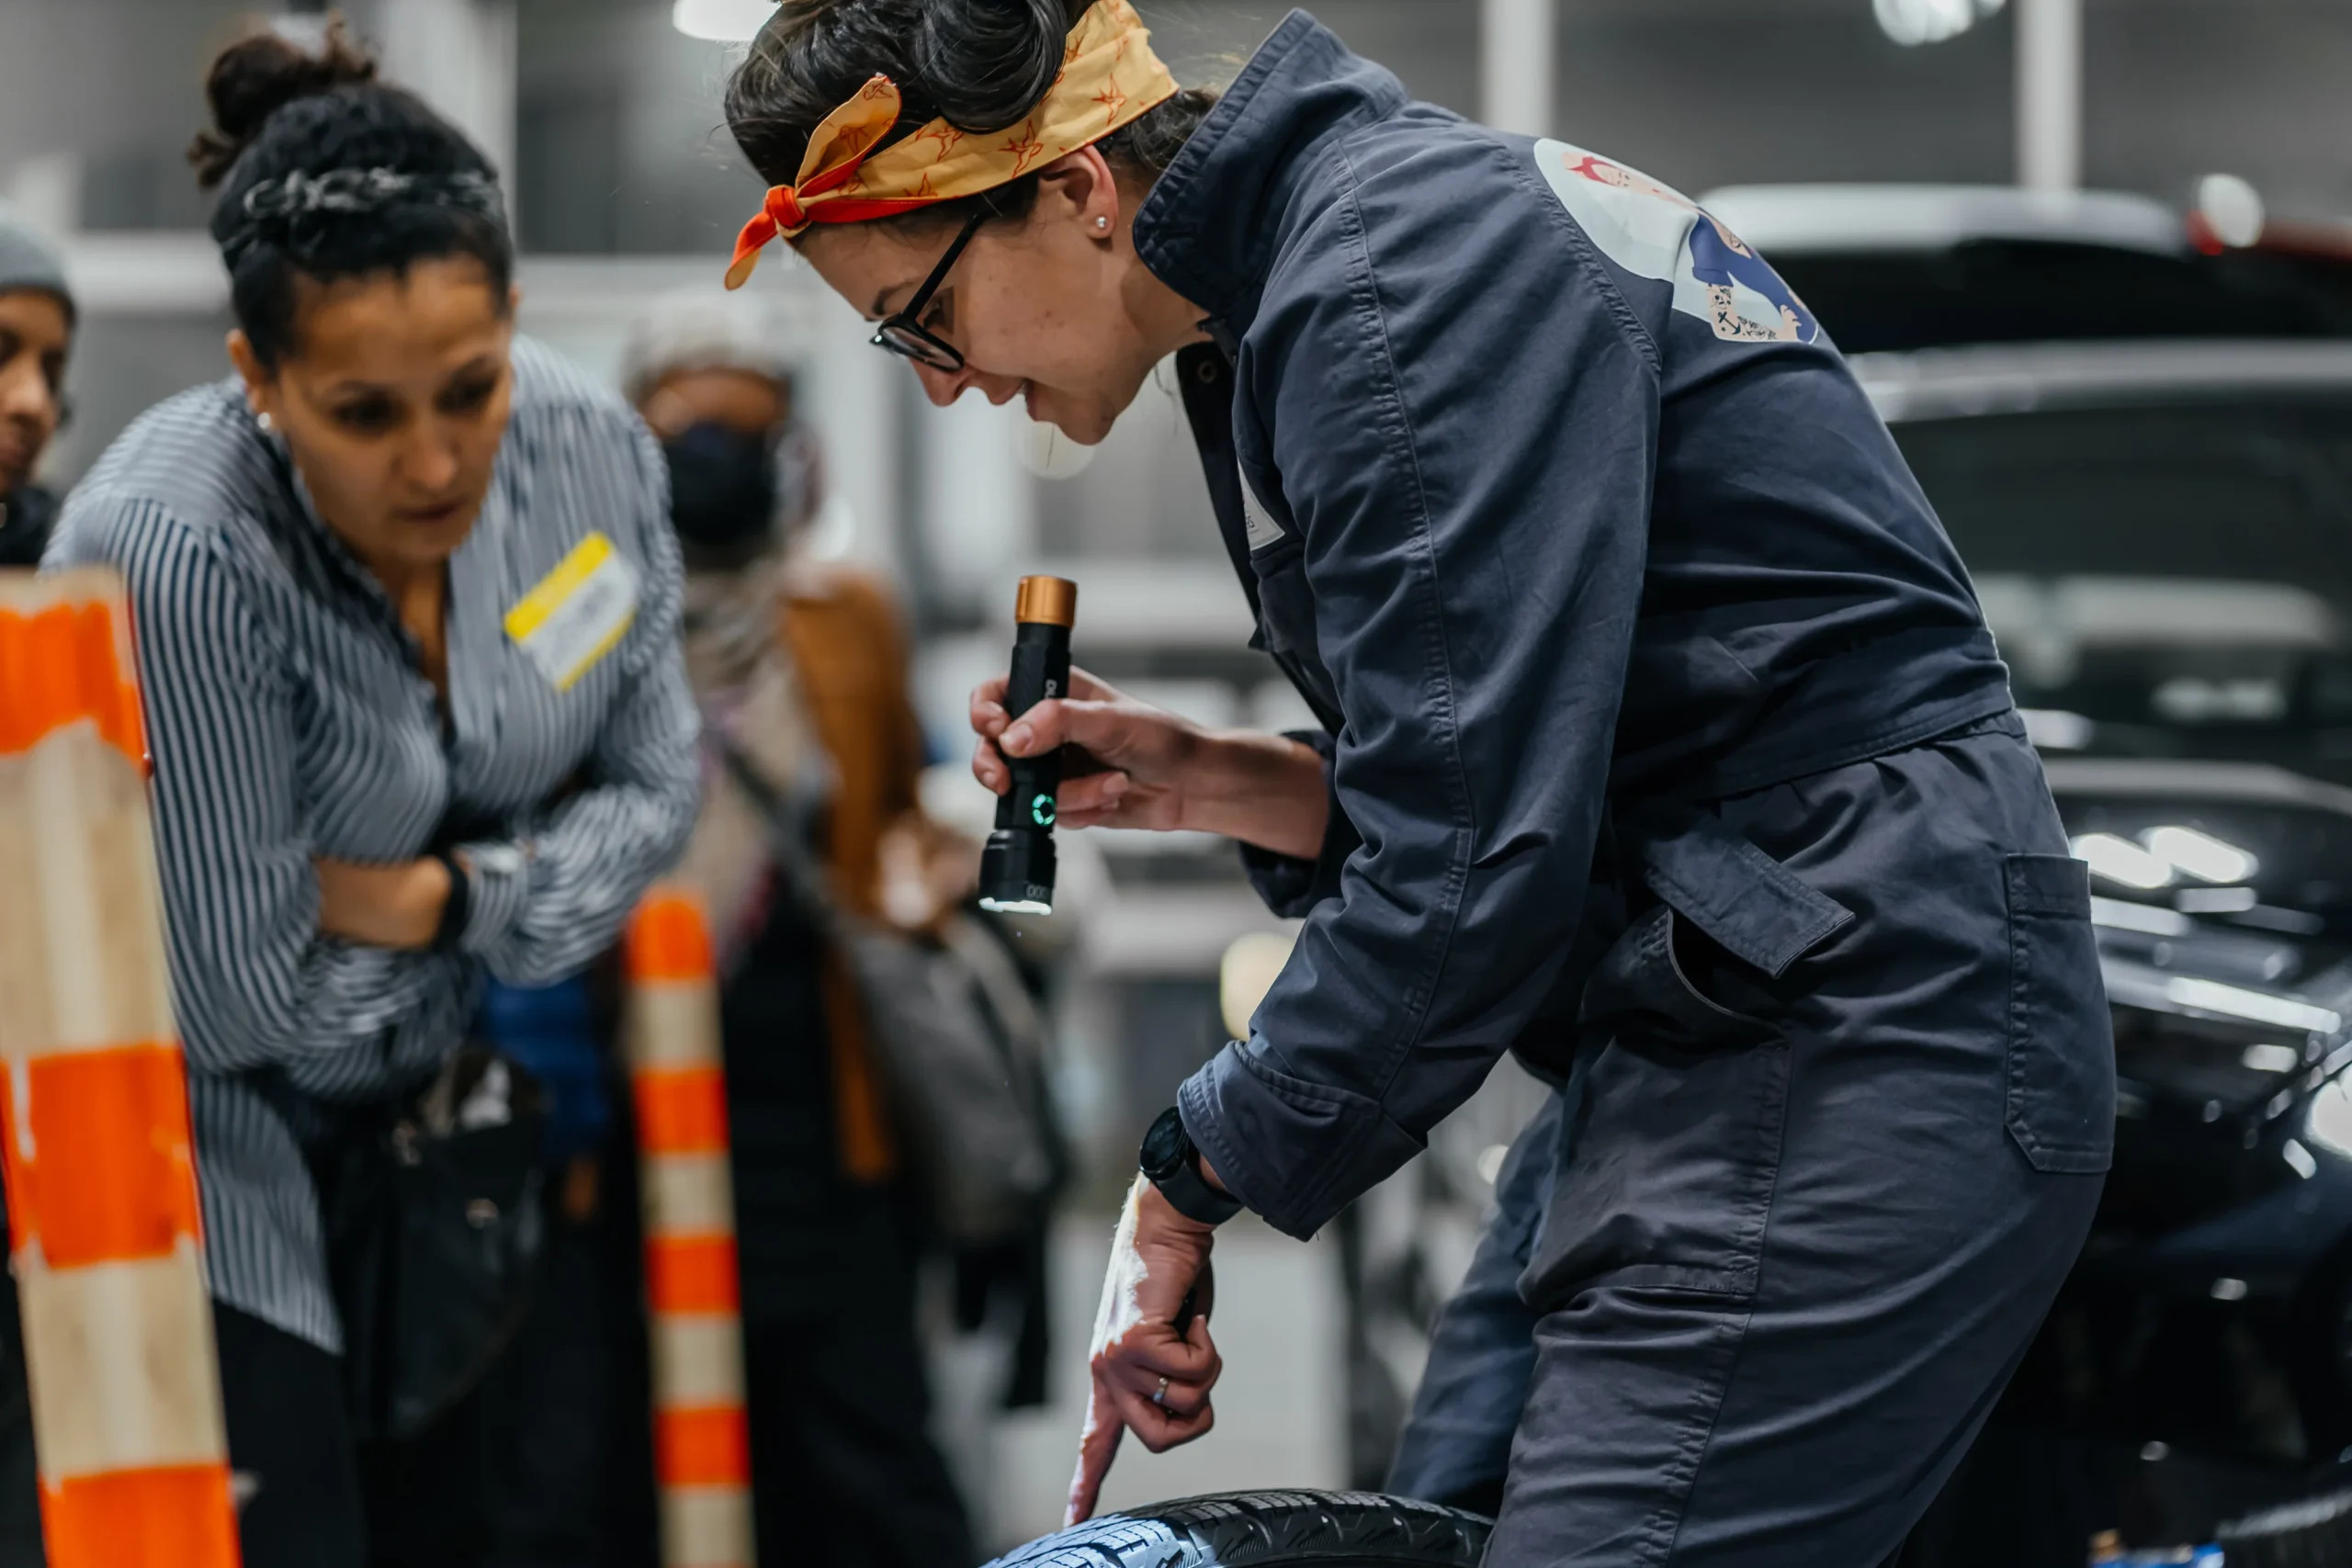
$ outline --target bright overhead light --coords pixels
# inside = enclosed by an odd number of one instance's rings
[[[287,12],[270,17],[266,25],[272,32],[307,52],[315,54],[323,53],[332,18],[323,13]]]
[[[2037,748],[2047,750],[2078,750],[2086,749],[2091,742],[2097,726],[2086,716],[2064,710],[2035,708],[2019,709],[2030,743]]]
[[[673,0],[672,15],[674,29],[691,38],[721,42],[746,42],[754,37],[776,9],[775,0]]]
[[[2256,908],[2260,901],[2256,890],[2248,886],[2222,886],[2208,888],[2184,888],[2175,895],[2175,907],[2184,914],[2244,913]]]
[[[2177,975],[2165,981],[2165,998],[2179,1006],[2272,1025],[2327,1034],[2341,1027],[2342,1017],[2333,1010],[2267,993]]]
[[[1911,46],[1938,42],[1959,35],[2003,8],[2006,0],[1873,0],[1873,8],[1882,29],[1897,43]]]
[[[2258,862],[2251,852],[2196,829],[2178,826],[2164,826],[2144,834],[2144,842],[2150,853],[2204,882],[2220,885],[2243,884],[2254,874]]]
[[[2352,1160],[2352,1089],[2341,1074],[2324,1082],[2313,1095],[2305,1111],[2303,1137],[2340,1158]]]
[[[2092,922],[2097,926],[2131,931],[2161,937],[2177,937],[2188,934],[2195,925],[2184,913],[2154,906],[2094,896],[2090,899]]]
[[[2176,874],[2172,863],[2116,834],[2095,832],[2075,837],[2071,845],[2075,856],[2086,862],[2094,874],[2125,886],[2148,890],[2170,886]]]
[[[2276,1043],[2256,1043],[2245,1046],[2241,1058],[2243,1066],[2253,1071],[2275,1075],[2292,1071],[2301,1064],[2301,1054],[2290,1046]]]

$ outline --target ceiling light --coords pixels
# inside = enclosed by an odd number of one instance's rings
[[[2242,884],[2253,874],[2258,861],[2249,852],[2193,829],[2173,825],[2154,829],[2143,837],[2148,851],[2157,858],[2205,882],[2221,885]]]
[[[2207,888],[2184,888],[2175,895],[2175,907],[2185,914],[2242,913],[2255,909],[2260,904],[2256,890],[2248,886],[2221,886]]]
[[[776,9],[775,0],[674,0],[671,15],[674,29],[691,38],[721,42],[746,42],[754,37]]]
[[[1909,46],[1938,42],[1954,37],[2002,9],[2005,0],[1873,0],[1874,11],[1882,29],[1897,43]]]
[[[2168,978],[2164,988],[2167,999],[2181,1007],[2308,1032],[2332,1034],[2342,1023],[2341,1016],[2333,1010],[2267,993],[2201,979],[2177,976]]]
[[[2341,1075],[2325,1081],[2312,1096],[2305,1111],[2303,1137],[2340,1158],[2352,1159],[2352,1089]]]
[[[2256,1043],[2245,1046],[2241,1059],[2243,1065],[2250,1070],[2268,1074],[2277,1074],[2293,1071],[2301,1063],[2301,1055],[2294,1047],[2277,1043]]]
[[[2129,840],[2110,833],[2096,832],[2079,836],[2071,842],[2075,855],[2087,863],[2094,874],[2131,887],[2153,889],[2167,886],[2175,878],[2174,863]]]
[[[322,12],[305,12],[296,11],[278,14],[270,17],[266,24],[270,31],[309,53],[319,54],[324,52],[332,18]]]
[[[2161,937],[2177,937],[2189,934],[2195,925],[2184,913],[2146,904],[2093,896],[2090,900],[2092,923],[2102,927],[2127,930]]]
[[[2041,750],[2080,750],[2088,748],[2095,731],[2094,722],[2085,716],[2066,710],[2034,708],[2018,710],[2026,727],[2030,742]]]

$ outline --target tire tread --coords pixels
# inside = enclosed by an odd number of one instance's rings
[[[1280,1490],[1204,1495],[1125,1510],[1040,1539],[998,1560],[989,1568],[1273,1568],[1280,1564],[1342,1563],[1413,1565],[1417,1568],[1476,1568],[1492,1524],[1482,1517],[1427,1503],[1373,1493]]]

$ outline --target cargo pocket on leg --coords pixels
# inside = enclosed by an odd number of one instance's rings
[[[1579,1122],[1548,1212],[1542,1240],[1522,1288],[1531,1303],[1556,1304],[1600,1284],[1744,1300],[1757,1289],[1762,1242],[1776,1186],[1790,1077],[1787,998],[1781,976],[1855,917],[1755,847],[1708,820],[1634,841],[1645,881],[1660,900],[1634,920],[1597,964],[1580,1004]]]
[[[2014,854],[2006,861],[2010,967],[2007,1050],[2006,1126],[2033,1167],[2049,1172],[2103,1173],[2111,1164],[2114,1126],[2114,1055],[2111,1029],[2090,918],[2086,866],[2065,856]]]

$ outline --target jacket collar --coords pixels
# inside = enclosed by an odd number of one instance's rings
[[[1386,69],[1356,56],[1305,10],[1293,10],[1261,47],[1157,183],[1135,219],[1134,236],[1139,257],[1165,284],[1209,311],[1218,339],[1238,338],[1254,315],[1284,207],[1317,155],[1333,139],[1392,114],[1410,100],[1401,83]]]

